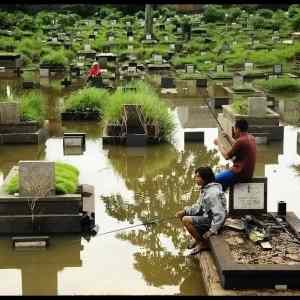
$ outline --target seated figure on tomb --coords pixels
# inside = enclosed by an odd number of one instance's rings
[[[220,183],[223,187],[224,192],[229,186],[231,186],[241,181],[245,181],[251,179],[253,176],[255,167],[256,159],[256,142],[254,136],[248,133],[248,124],[247,120],[242,119],[236,121],[233,130],[233,138],[226,133],[222,131],[222,135],[231,141],[232,146],[230,150],[226,152],[226,150],[218,138],[214,142],[218,147],[220,151],[226,160],[232,159],[234,165],[229,169],[216,174],[216,182]]]
[[[200,251],[208,248],[208,240],[211,235],[217,234],[225,222],[226,214],[226,200],[221,184],[215,182],[215,175],[210,167],[200,167],[195,172],[195,178],[196,182],[201,188],[201,192],[197,201],[197,203],[190,207],[186,207],[176,213],[176,217],[180,218],[184,226],[194,239],[194,241],[187,247],[191,249],[190,255],[194,255],[200,252]]]
[[[88,77],[87,81],[89,82],[90,81],[92,86],[99,87],[103,86],[102,85],[102,79],[101,74],[102,76],[102,71],[99,64],[100,63],[94,62],[88,72]]]

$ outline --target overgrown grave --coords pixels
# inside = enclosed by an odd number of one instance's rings
[[[40,122],[36,121],[21,121],[20,114],[19,103],[11,101],[7,102],[0,102],[0,144],[40,144],[45,142],[47,138],[48,134],[47,129],[41,126]]]
[[[118,123],[120,124],[107,124],[105,131],[105,135],[103,135],[103,144],[125,144],[131,147],[142,147],[147,145],[147,143],[154,143],[158,142],[160,138],[159,133],[159,125],[151,124],[147,124],[145,118],[143,114],[142,106],[135,104],[123,104],[123,110],[122,119]]]
[[[89,218],[94,226],[94,211],[87,211],[87,207],[93,207],[92,203],[88,206],[85,202],[93,202],[93,189],[89,189],[88,194],[85,187],[78,185],[77,179],[78,173],[71,167],[64,164],[58,164],[53,162],[41,161],[20,161],[18,165],[13,167],[5,179],[1,189],[0,204],[0,217],[1,227],[0,232],[3,234],[24,234],[63,233],[79,233],[83,230],[82,225],[83,219]],[[73,193],[67,193],[70,189]]]

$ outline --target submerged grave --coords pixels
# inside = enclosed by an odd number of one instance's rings
[[[58,178],[58,167],[54,162],[40,161],[20,161],[18,165],[13,167],[5,179],[1,188],[0,197],[0,234],[33,234],[56,233],[80,233],[87,229],[83,226],[87,224],[93,227],[95,219],[94,198],[94,187],[86,185],[77,185],[75,193],[61,194],[63,189],[62,182],[67,179]],[[66,167],[61,165],[61,170],[59,174],[69,177],[70,173]],[[8,193],[15,189],[19,191],[13,195]],[[15,183],[16,187],[12,187]],[[19,181],[14,183],[17,179]]]
[[[14,102],[0,102],[0,144],[39,144],[43,143],[47,138],[48,133],[46,128],[41,127],[38,121],[21,121],[20,116],[18,103]]]
[[[19,71],[22,66],[22,61],[21,54],[15,53],[0,53],[0,76],[17,76],[19,75]]]

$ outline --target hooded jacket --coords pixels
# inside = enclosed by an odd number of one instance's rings
[[[225,220],[226,214],[226,198],[224,193],[222,190],[222,185],[216,182],[212,182],[202,187],[201,192],[197,201],[197,203],[190,207],[184,207],[185,215],[190,216],[198,216],[196,215],[207,217],[212,217],[210,232],[217,233],[222,226]]]

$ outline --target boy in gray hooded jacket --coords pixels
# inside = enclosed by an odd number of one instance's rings
[[[207,241],[210,236],[217,233],[225,222],[226,212],[226,199],[221,184],[215,182],[215,177],[211,167],[200,167],[195,172],[196,183],[201,187],[201,192],[197,201],[197,203],[190,207],[186,207],[182,210],[176,213],[176,216],[180,218],[183,224],[188,231],[195,239],[194,247],[190,254],[193,255],[208,247]]]

